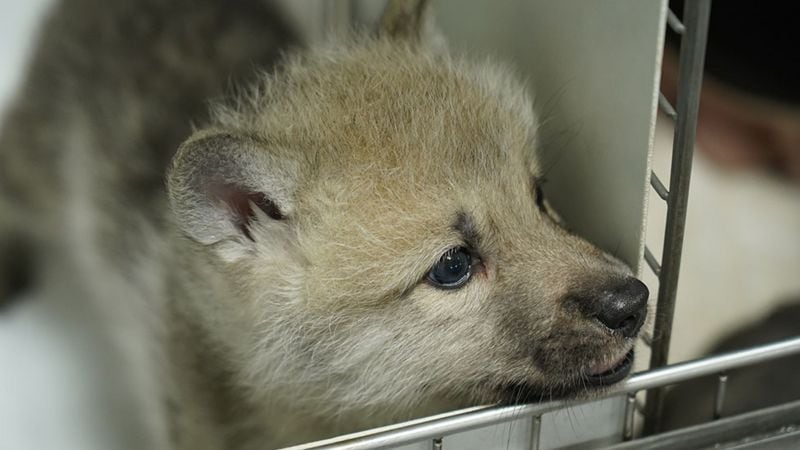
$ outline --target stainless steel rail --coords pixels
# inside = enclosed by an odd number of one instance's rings
[[[672,431],[611,446],[608,450],[659,450],[713,448],[742,448],[779,449],[800,448],[800,400],[784,404]]]
[[[442,437],[454,433],[492,425],[506,421],[531,416],[535,418],[545,413],[576,404],[585,403],[585,401],[557,401],[546,403],[499,407],[493,406],[473,408],[427,419],[421,419],[376,430],[342,436],[328,440],[291,447],[290,450],[334,449],[361,450],[395,446]],[[766,345],[673,365],[636,374],[625,382],[608,389],[602,397],[606,398],[624,394],[633,394],[638,391],[671,385],[688,379],[722,372],[739,367],[755,364],[774,359],[800,353],[800,337],[797,337]],[[538,435],[533,435],[532,440],[538,439]]]

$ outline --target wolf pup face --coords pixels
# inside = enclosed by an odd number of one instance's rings
[[[207,261],[207,276],[221,279],[215,300],[190,305],[214,338],[228,350],[227,359],[255,396],[300,407],[315,415],[375,412],[400,417],[478,403],[528,401],[618,382],[630,371],[633,342],[645,318],[648,290],[623,264],[563,228],[542,196],[536,152],[537,122],[524,88],[503,66],[470,63],[449,56],[429,43],[425,1],[389,4],[378,38],[363,38],[341,48],[317,50],[288,60],[283,68],[235,106],[218,108],[215,123],[183,143],[168,177],[175,220],[196,249],[192,256]]]

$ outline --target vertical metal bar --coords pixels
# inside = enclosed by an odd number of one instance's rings
[[[530,441],[529,446],[530,450],[538,450],[540,445],[541,425],[541,415],[537,415],[532,417],[531,428]]]
[[[667,363],[678,280],[687,209],[692,160],[704,63],[707,31],[711,5],[711,0],[685,0],[683,23],[686,29],[681,41],[679,65],[677,111],[672,158],[664,248],[661,260],[661,269],[650,368],[662,367]],[[657,431],[661,418],[665,388],[657,388],[648,393],[646,410],[645,433],[650,434]]]
[[[725,399],[727,383],[728,379],[728,375],[724,373],[720,373],[718,377],[718,382],[715,397],[714,403],[713,420],[716,420],[720,418]]]
[[[434,438],[432,441],[432,450],[442,450],[443,448],[443,438]]]
[[[634,421],[636,409],[636,392],[632,392],[627,395],[624,415],[624,419],[623,440],[628,441],[633,438],[634,430]]]

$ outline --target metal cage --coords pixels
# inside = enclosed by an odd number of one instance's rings
[[[679,19],[671,10],[667,14],[667,25],[676,34],[681,36],[677,102],[674,108],[663,94],[659,96],[659,109],[675,121],[669,188],[651,171],[650,184],[667,206],[664,246],[660,264],[649,248],[644,249],[644,259],[659,281],[655,324],[652,336],[646,335],[642,338],[651,348],[650,370],[636,374],[603,394],[604,398],[623,395],[626,399],[623,426],[618,443],[608,448],[694,448],[720,446],[753,447],[771,445],[776,449],[800,444],[800,402],[792,402],[735,416],[720,418],[728,379],[727,372],[733,369],[800,353],[800,337],[739,351],[667,366],[687,208],[688,195],[711,0],[685,0],[683,17]],[[502,407],[494,406],[475,407],[312,443],[291,447],[296,450],[327,449],[370,449],[391,447],[428,441],[433,450],[447,449],[447,435],[524,418],[530,419],[529,449],[538,449],[543,414],[587,402],[573,401],[556,401],[544,403]],[[666,387],[690,379],[718,373],[718,380],[712,414],[708,423],[654,435],[660,421]],[[636,420],[638,414],[644,421],[642,432],[637,434]],[[647,391],[646,400],[643,406],[637,401],[637,393]],[[326,13],[329,18],[340,12],[332,10]]]

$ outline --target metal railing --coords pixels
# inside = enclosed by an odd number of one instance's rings
[[[549,412],[582,403],[578,401],[556,401],[544,403],[500,407],[494,406],[476,407],[360,433],[356,433],[318,442],[291,447],[290,450],[317,450],[322,449],[361,450],[390,447],[423,441],[437,441],[440,448],[446,448],[446,435],[466,431],[531,416],[533,423],[530,448],[535,449],[538,445],[540,417]],[[687,380],[800,353],[800,336],[766,345],[668,366],[635,374],[626,381],[611,387],[604,393],[603,399],[628,393],[630,399],[639,391],[667,386]],[[633,408],[626,408],[626,424],[632,423]],[[714,401],[721,406],[724,402],[724,393]]]

